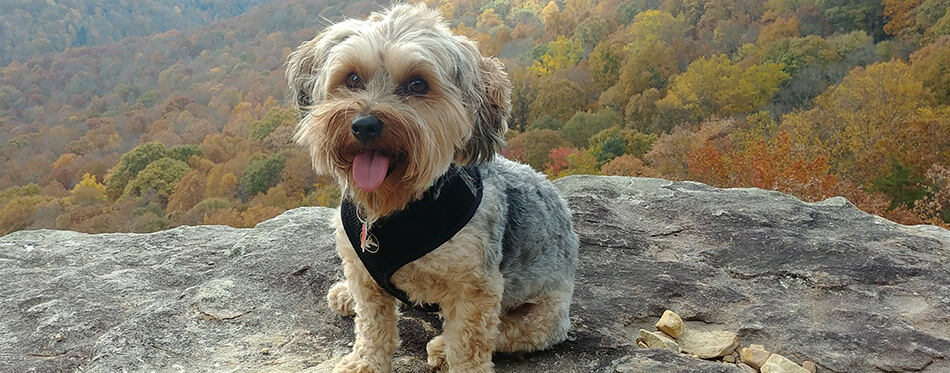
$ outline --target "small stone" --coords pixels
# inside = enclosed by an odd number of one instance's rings
[[[671,350],[677,353],[681,353],[681,348],[674,340],[659,332],[650,332],[640,328],[639,332],[646,345],[651,348],[662,348]]]
[[[729,363],[735,363],[736,361],[736,357],[730,354],[723,357],[723,361]]]
[[[665,310],[660,319],[655,326],[660,330],[664,332],[673,338],[678,338],[685,328],[683,321],[677,314],[669,310]]]
[[[676,340],[683,351],[693,354],[702,359],[712,359],[730,354],[738,345],[738,338],[735,333],[724,331],[705,332],[692,330],[684,330],[682,334]]]
[[[812,373],[816,373],[817,368],[815,363],[810,361],[805,361],[802,363],[802,367]]]
[[[766,363],[761,367],[759,371],[763,373],[786,373],[786,372],[783,367],[779,366],[778,364],[772,363]]]
[[[758,370],[744,363],[738,363],[737,366],[745,372],[748,373],[759,373]]]
[[[270,348],[264,348],[261,350],[261,354],[265,355],[269,355],[271,351]]]
[[[646,343],[639,339],[638,339],[637,343],[638,347],[644,348],[648,348],[650,347],[646,345]]]
[[[54,340],[58,342],[63,341],[64,339],[63,335],[59,333],[58,333],[54,336]]]
[[[781,355],[776,354],[772,354],[761,368],[760,371],[763,373],[809,373],[809,371]]]
[[[756,369],[760,369],[770,357],[771,353],[763,349],[751,348],[742,348],[740,352],[740,357],[743,362]]]

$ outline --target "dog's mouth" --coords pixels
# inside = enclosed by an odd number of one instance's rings
[[[362,190],[367,192],[371,192],[379,187],[385,179],[395,168],[397,161],[397,157],[389,153],[376,149],[365,149],[356,153],[353,159],[352,168],[352,176],[357,186]]]

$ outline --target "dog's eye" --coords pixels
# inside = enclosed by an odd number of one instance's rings
[[[345,83],[348,88],[353,89],[364,89],[364,84],[362,79],[356,72],[351,72],[346,78]]]
[[[413,78],[407,85],[405,89],[407,93],[414,95],[420,95],[424,94],[428,92],[428,85],[426,81],[421,78]]]

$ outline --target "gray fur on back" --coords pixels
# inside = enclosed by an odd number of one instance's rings
[[[515,307],[536,296],[556,291],[572,290],[577,263],[578,237],[574,231],[569,208],[548,179],[528,166],[497,156],[492,160],[479,166],[483,180],[484,190],[483,204],[474,218],[472,223],[489,223],[489,244],[486,248],[486,265],[499,268],[504,278],[503,309]]]

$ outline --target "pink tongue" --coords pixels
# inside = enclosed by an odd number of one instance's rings
[[[353,177],[358,187],[364,191],[371,192],[380,186],[388,173],[390,159],[380,152],[371,150],[357,155],[353,162]]]

